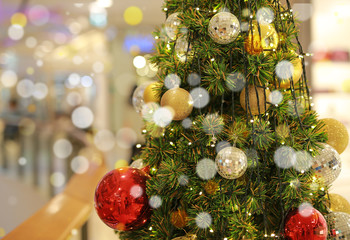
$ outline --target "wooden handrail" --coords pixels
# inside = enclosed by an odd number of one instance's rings
[[[24,222],[2,238],[4,240],[21,240],[25,239],[42,240],[66,240],[71,234],[73,229],[80,229],[87,220],[93,208],[93,202],[94,192],[98,182],[104,175],[108,171],[103,160],[100,164],[90,161],[89,168],[85,173],[73,175],[67,184],[63,192],[54,197],[42,208]],[[68,132],[81,141],[87,146],[93,148],[89,142],[81,131],[75,131],[72,129]]]
[[[99,166],[96,164],[90,164],[88,171],[83,174],[75,174],[71,179],[63,192],[57,195],[47,204],[32,216],[4,237],[3,240],[21,240],[25,239],[46,240],[66,240],[73,229],[79,229],[87,220],[93,207],[93,197],[95,188],[98,182],[103,176],[107,170],[104,164]]]

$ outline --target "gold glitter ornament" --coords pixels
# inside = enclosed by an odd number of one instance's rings
[[[246,38],[244,43],[245,49],[249,54],[254,55],[258,55],[262,53],[263,52],[263,48],[261,42],[261,37],[258,35],[249,34]]]
[[[325,125],[323,129],[320,131],[323,131],[328,134],[328,139],[327,143],[335,149],[336,149],[339,154],[341,154],[345,150],[348,145],[349,141],[349,135],[347,130],[345,126],[339,121],[335,119],[331,118],[323,118],[325,119],[321,119],[321,120]]]
[[[170,220],[173,225],[178,228],[183,228],[187,225],[188,221],[188,216],[185,210],[181,210],[179,209],[171,213],[171,215]]]
[[[188,234],[187,236],[183,236],[174,238],[171,240],[196,240],[197,238],[197,236],[193,234]]]
[[[247,44],[253,40],[253,44],[254,49],[248,48],[247,52],[253,55],[257,55],[261,48],[264,50],[270,50],[277,49],[279,42],[279,38],[278,33],[277,33],[273,24],[259,24],[260,30],[260,35],[257,21],[253,21],[252,24],[252,29],[248,29],[248,35],[246,39]],[[266,55],[268,54],[272,51],[264,51],[265,56]],[[260,38],[260,44],[257,43],[257,42]],[[254,44],[255,41],[256,44]]]
[[[300,79],[302,75],[303,71],[302,60],[298,57],[290,61],[293,67],[290,71],[293,71],[292,78],[293,84],[295,85]],[[278,79],[280,87],[283,88],[289,88],[291,84],[290,79]]]
[[[173,120],[182,120],[188,117],[192,111],[193,107],[193,100],[189,92],[184,89],[180,88],[173,88],[164,93],[164,94],[161,99],[161,106],[164,107],[168,107],[172,109],[174,115],[173,116]]]
[[[159,102],[160,100],[160,98],[157,91],[155,89],[159,83],[155,82],[154,82],[150,84],[145,88],[143,98],[145,103],[154,102]]]
[[[338,194],[331,193],[329,194],[330,202],[330,210],[334,212],[342,212],[350,214],[350,203],[342,196]]]
[[[219,184],[216,182],[212,180],[209,180],[204,186],[204,188],[207,194],[211,195],[215,194],[218,189]]]
[[[271,105],[267,103],[266,104],[265,106],[265,94],[267,99],[269,98],[270,90],[268,89],[264,89],[260,87],[256,87],[252,85],[248,85],[248,90],[249,106],[246,106],[246,88],[243,89],[240,95],[240,103],[243,109],[244,109],[249,112],[249,107],[250,105],[251,114],[254,115],[258,115],[260,109],[260,114],[264,114],[269,107]],[[258,94],[258,99],[257,97]]]

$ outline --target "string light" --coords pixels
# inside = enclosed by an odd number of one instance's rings
[[[214,232],[211,228],[210,231],[212,234]]]

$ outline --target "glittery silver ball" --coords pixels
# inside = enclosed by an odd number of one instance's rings
[[[165,23],[165,31],[167,35],[171,40],[175,40],[176,38],[177,33],[179,28],[179,26],[181,23],[180,19],[178,18],[179,12],[178,12],[171,14],[167,19]]]
[[[234,41],[237,37],[240,32],[240,25],[239,21],[236,16],[229,12],[220,12],[213,16],[213,17],[210,21],[208,30],[209,32],[210,37],[214,40],[214,42],[221,44],[228,44]]]
[[[146,88],[150,83],[151,82],[146,82],[137,87],[134,91],[132,98],[132,102],[133,106],[137,113],[139,113],[141,112],[144,105],[145,105],[144,98],[144,92]]]
[[[327,144],[323,143],[322,146],[324,148],[319,151],[319,155],[314,158],[313,161],[312,165],[312,169],[317,179],[324,183],[324,184],[329,185],[338,177],[341,171],[341,161],[340,156],[336,150],[334,148]]]
[[[227,179],[236,179],[240,177],[244,174],[246,170],[248,165],[247,158],[244,152],[241,150],[235,147],[227,147],[221,150],[220,150],[217,156],[215,161],[217,166],[217,172],[223,177]]]
[[[340,212],[333,212],[325,216],[326,220],[327,220],[328,230],[328,239],[337,240],[341,240],[350,239],[350,215],[346,213]]]

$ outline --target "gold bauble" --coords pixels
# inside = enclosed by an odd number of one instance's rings
[[[259,107],[260,109],[260,114],[264,114],[269,107],[270,106],[267,102],[265,106],[265,96],[266,94],[266,99],[268,99],[270,93],[269,89],[264,89],[260,87],[256,87],[252,85],[249,85],[248,88],[249,105],[247,109],[246,106],[246,89],[244,88],[241,93],[240,96],[240,103],[243,109],[244,109],[249,112],[249,107],[250,105],[251,114],[254,115],[258,115],[259,113]],[[264,93],[265,90],[265,95]],[[257,97],[258,94],[258,99]]]
[[[331,207],[330,210],[334,212],[342,212],[350,214],[350,204],[345,198],[338,194],[330,193],[329,195]]]
[[[246,40],[247,43],[253,39],[253,44],[260,39],[261,39],[261,48],[265,50],[270,50],[277,49],[279,42],[279,38],[278,34],[275,29],[275,27],[271,24],[267,24],[265,25],[259,24],[260,30],[260,34],[259,31],[258,25],[257,21],[253,21],[252,24],[252,31],[250,28],[248,31],[248,36]],[[256,43],[256,49],[251,49],[247,50],[247,46],[246,48],[247,52],[254,55],[258,54],[260,50],[260,44]],[[266,55],[270,53],[270,51],[264,51],[265,56]]]
[[[174,238],[171,240],[196,240],[197,238],[197,236],[193,234],[188,234],[187,236],[183,236]]]
[[[209,180],[204,186],[204,188],[207,194],[211,195],[215,194],[218,189],[218,185],[219,187],[218,183],[212,180]]]
[[[249,34],[248,37],[246,37],[244,45],[247,52],[252,55],[258,55],[262,53],[263,51],[262,45],[261,43],[261,39],[259,35],[255,35]]]
[[[178,228],[183,228],[187,225],[188,221],[188,216],[185,210],[181,210],[179,209],[174,212],[171,213],[170,220],[173,225]]]
[[[294,86],[300,79],[302,75],[303,71],[302,60],[298,57],[294,59],[291,62],[293,66],[293,73],[292,78]],[[290,79],[279,79],[280,87],[283,88],[289,88],[290,86]]]
[[[174,114],[173,116],[173,120],[182,120],[188,117],[192,111],[193,107],[193,100],[189,92],[184,89],[180,88],[173,88],[164,93],[164,94],[161,99],[161,106],[164,107],[168,107],[172,109]]]
[[[158,83],[156,82],[154,82],[150,84],[145,88],[143,98],[145,103],[154,102],[159,102],[160,100],[160,98],[157,91],[154,89],[156,88]]]
[[[328,134],[328,140],[326,143],[331,146],[340,154],[345,150],[349,142],[349,135],[347,130],[345,126],[339,121],[335,119],[331,118],[323,118],[325,119],[321,119],[321,120],[325,125],[323,129],[321,130]]]

